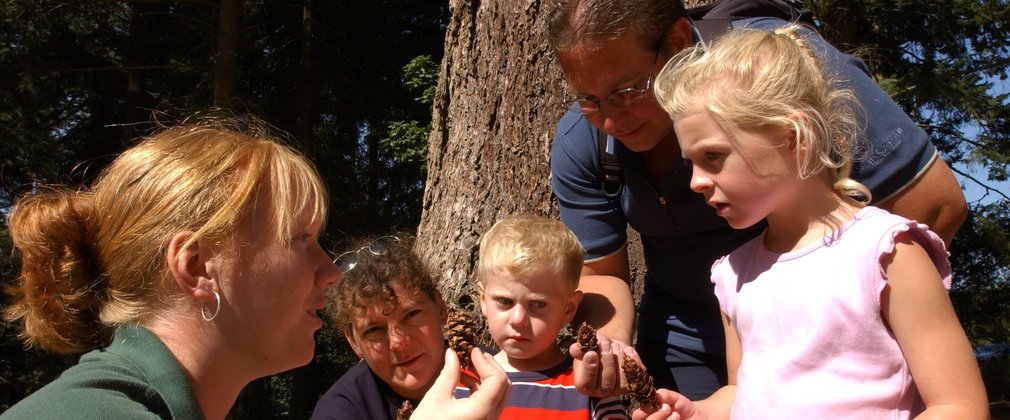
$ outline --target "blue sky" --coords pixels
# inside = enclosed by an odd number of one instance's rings
[[[984,199],[985,189],[979,186],[973,181],[967,180],[960,175],[955,173],[965,193],[966,200],[970,203],[979,202],[979,204],[988,204],[996,201],[1002,197],[996,194],[991,193]],[[1010,182],[999,182],[985,181],[987,185],[1000,191],[1007,195],[1010,195]],[[962,165],[956,165],[959,169],[969,174],[977,179],[985,180],[985,174],[984,170],[976,170],[970,167],[966,167]]]

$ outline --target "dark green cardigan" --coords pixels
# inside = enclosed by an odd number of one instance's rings
[[[158,337],[140,325],[123,325],[118,328],[111,343],[107,348],[93,351],[82,356],[78,364],[65,371],[61,376],[1,414],[1,419],[150,419],[203,420],[203,414],[185,374],[174,356]]]

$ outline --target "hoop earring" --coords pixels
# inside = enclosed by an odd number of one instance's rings
[[[202,317],[205,321],[209,322],[214,320],[218,314],[221,308],[221,299],[220,295],[217,291],[213,290],[211,291],[215,298],[216,305],[214,310],[212,314],[208,316],[205,308],[206,304],[206,301],[203,301],[200,308]]]

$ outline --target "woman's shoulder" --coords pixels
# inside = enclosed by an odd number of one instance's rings
[[[184,407],[168,402],[162,388],[158,389],[145,378],[142,373],[126,364],[107,352],[97,350],[83,356],[81,362],[67,370],[59,377],[12,407],[2,415],[4,419],[70,418],[79,419],[148,418],[202,419],[202,412],[190,401]]]
[[[389,416],[390,407],[397,407],[404,399],[398,396],[379,378],[371,371],[366,362],[361,361],[343,374],[337,380],[319,399],[312,414],[313,419],[374,418],[381,419]]]

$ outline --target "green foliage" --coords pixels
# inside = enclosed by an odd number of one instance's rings
[[[1010,10],[1007,0],[809,0],[822,24],[820,31],[834,44],[851,51],[863,59],[882,87],[896,99],[915,120],[919,121],[950,163],[970,163],[986,168],[988,181],[1006,181],[1010,158],[1010,103],[1005,82],[1010,76]]]
[[[951,297],[966,332],[974,344],[1010,342],[1010,199],[995,203],[976,207],[969,218],[956,235],[951,250],[951,262],[955,271]]]
[[[234,112],[251,112],[284,131],[297,134],[290,142],[313,160],[327,183],[331,199],[331,215],[324,238],[331,246],[362,235],[414,230],[419,219],[424,178],[423,160],[416,154],[398,162],[398,155],[383,151],[380,142],[389,121],[419,121],[423,127],[431,117],[430,104],[415,100],[426,93],[405,86],[404,76],[427,83],[438,76],[425,62],[440,62],[448,5],[441,2],[403,2],[396,0],[361,2],[302,1],[296,3],[255,0],[242,2],[239,30],[238,72]],[[160,0],[140,2],[105,0],[90,2],[48,1],[0,3],[0,86],[6,94],[0,97],[0,212],[4,214],[16,196],[42,184],[87,184],[114,156],[157,126],[152,120],[170,121],[211,106],[214,86],[213,60],[218,2]],[[318,396],[354,361],[340,336],[321,331],[317,357],[311,368],[253,382],[236,404],[236,418],[307,417]],[[0,411],[47,382],[77,359],[24,348],[16,337],[19,326],[3,323],[0,338]],[[0,232],[0,263],[4,286],[11,284],[16,270],[5,229]],[[422,55],[408,71],[402,64]]]
[[[242,3],[235,112],[253,112],[282,130],[297,134],[292,143],[316,163],[331,193],[331,217],[323,239],[335,245],[361,235],[414,230],[420,215],[428,136],[448,9],[446,2],[383,0],[364,2],[303,1],[298,3],[251,0]],[[150,119],[182,116],[211,105],[214,83],[212,68],[216,26],[216,2],[159,0],[139,2],[115,1],[74,2],[58,1],[0,1],[0,90],[0,189],[0,215],[17,195],[45,183],[82,184],[92,179],[115,155],[155,126]],[[965,162],[984,168],[988,180],[1007,180],[1010,149],[1010,113],[1006,89],[1010,12],[1005,0],[817,0],[816,8],[827,39],[864,57],[877,81],[925,127],[949,162]],[[954,243],[955,290],[951,294],[973,342],[1007,342],[1008,288],[1008,204],[976,207]],[[296,403],[299,394],[312,403],[343,371],[357,362],[341,336],[328,324],[318,333],[316,357],[308,368],[257,381],[247,387],[232,413],[233,418],[306,418],[311,407]],[[54,377],[77,358],[24,349],[16,337],[18,327],[0,322],[0,411]],[[0,274],[9,285],[17,270],[4,223],[0,221]]]
[[[389,123],[387,136],[382,141],[383,150],[391,156],[394,161],[401,163],[420,163],[422,172],[426,170],[427,143],[431,123],[422,127],[419,122],[412,120],[410,121],[393,121]]]
[[[437,64],[430,55],[421,55],[414,58],[403,67],[405,79],[404,84],[413,91],[421,90],[422,94],[416,100],[421,103],[427,105],[432,104],[438,80],[439,69]]]
[[[404,77],[403,84],[409,91],[422,93],[420,97],[415,98],[416,102],[429,106],[429,113],[423,124],[417,120],[397,120],[389,122],[386,129],[387,133],[381,140],[382,150],[389,155],[398,163],[419,166],[419,170],[422,174],[426,172],[426,164],[428,136],[431,130],[430,117],[430,110],[438,80],[438,64],[428,55],[420,55],[410,60],[403,68]]]

